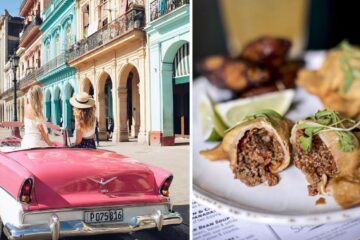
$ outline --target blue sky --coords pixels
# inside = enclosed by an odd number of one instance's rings
[[[0,0],[0,14],[1,16],[4,12],[4,9],[7,9],[12,16],[18,16],[19,12],[19,8],[23,0]]]

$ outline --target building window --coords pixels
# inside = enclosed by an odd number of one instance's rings
[[[35,53],[32,57],[32,67],[31,65],[32,71],[35,67]]]
[[[40,1],[37,6],[36,12],[36,16],[40,16]]]
[[[60,38],[59,34],[58,34],[55,39],[55,57],[59,55],[60,53]]]
[[[84,7],[83,5],[82,11],[83,21],[83,36],[84,38],[88,36],[89,22],[89,6],[87,3]]]
[[[48,43],[46,48],[48,48],[46,50],[47,58],[46,58],[48,63],[49,60],[50,62],[50,42]]]
[[[39,49],[38,54],[37,63],[37,67],[40,68],[41,64],[41,52]]]
[[[101,0],[101,21],[102,27],[106,26],[108,23],[108,15],[109,7],[108,0]]]
[[[71,46],[71,25],[69,24],[66,29],[66,49],[69,49]]]
[[[130,7],[133,3],[133,1],[131,0],[127,1],[129,0],[120,0],[120,15],[121,15],[125,14],[128,9],[128,5]]]

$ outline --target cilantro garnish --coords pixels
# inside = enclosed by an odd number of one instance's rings
[[[312,142],[313,136],[321,132],[328,131],[336,131],[339,137],[338,145],[341,150],[345,152],[350,152],[354,150],[358,145],[358,141],[355,135],[351,131],[358,127],[360,125],[360,121],[356,122],[350,119],[346,118],[340,118],[338,113],[334,111],[329,109],[325,109],[317,112],[316,114],[308,118],[308,121],[300,122],[297,126],[298,129],[304,129],[304,134],[300,138],[300,147],[306,151],[310,151],[312,146]]]

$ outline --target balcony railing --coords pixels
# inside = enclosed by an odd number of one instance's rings
[[[40,69],[37,69],[33,70],[28,73],[22,78],[20,80],[18,83],[19,83],[19,87],[20,87],[30,82],[35,81],[38,76],[39,70]]]
[[[13,87],[9,88],[0,94],[0,98],[2,98],[7,95],[11,93],[12,93],[13,89]]]
[[[31,30],[36,26],[40,26],[42,24],[42,20],[40,16],[36,15],[38,16],[35,16],[34,20],[27,24],[24,28],[24,29],[21,34],[20,38],[20,42],[24,40]]]
[[[189,4],[190,0],[156,0],[150,3],[150,8],[151,16],[150,14],[151,21],[155,20],[180,7],[186,4]]]
[[[88,37],[75,44],[67,51],[68,61],[70,61],[98,47],[106,44],[112,40],[118,38],[131,31],[135,29],[142,29],[144,26],[144,8],[133,8],[126,13],[102,28]]]
[[[16,88],[19,90],[21,87],[30,82],[32,82],[36,80],[35,78],[38,76],[38,70],[40,69],[36,69],[27,74],[27,75],[16,82]],[[11,86],[11,87],[7,89],[3,92],[0,94],[0,98],[1,98],[11,93],[12,94],[14,90],[14,86]]]
[[[19,89],[23,86],[27,84],[37,80],[40,76],[44,75],[61,66],[67,63],[67,58],[65,53],[62,53],[41,67],[40,68],[34,69],[27,73],[24,77],[17,81],[17,89]],[[5,96],[13,91],[13,86],[6,90],[1,93],[0,94],[0,98],[4,97]]]
[[[66,64],[67,60],[66,55],[67,54],[63,53],[54,58],[38,69],[37,73],[37,77],[38,76],[44,75],[57,68],[65,64]]]

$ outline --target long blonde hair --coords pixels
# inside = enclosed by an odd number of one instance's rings
[[[43,96],[42,89],[40,86],[36,85],[34,86],[32,86],[28,91],[26,96],[27,98],[27,100],[32,109],[35,119],[35,120],[40,121],[44,121],[45,118],[43,112]]]
[[[77,128],[80,130],[88,130],[94,127],[96,119],[95,114],[95,106],[93,106],[93,107],[81,109],[79,108],[73,107],[74,112],[74,116],[77,124]]]

